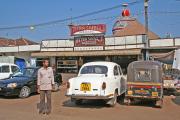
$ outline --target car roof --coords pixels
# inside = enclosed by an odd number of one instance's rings
[[[96,65],[110,66],[119,65],[113,62],[102,61],[98,61],[96,62],[89,62],[84,64],[83,66]]]
[[[9,65],[18,66],[16,64],[10,63],[0,63],[0,66],[5,65]]]

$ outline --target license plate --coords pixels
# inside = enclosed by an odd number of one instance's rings
[[[128,91],[128,95],[132,95],[134,93],[132,91]]]
[[[135,93],[143,94],[147,94],[149,92],[146,90],[135,90]]]
[[[152,96],[158,96],[158,92],[152,92]]]
[[[91,91],[91,84],[87,83],[82,83],[81,86],[80,90],[83,91]]]

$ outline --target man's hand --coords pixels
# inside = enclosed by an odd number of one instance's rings
[[[37,86],[37,93],[40,93],[40,86]]]
[[[56,85],[52,84],[52,90],[55,90],[55,86]]]

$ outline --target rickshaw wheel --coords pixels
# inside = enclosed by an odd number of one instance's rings
[[[129,98],[125,98],[124,101],[125,104],[129,106],[130,104],[131,106],[131,99]]]
[[[162,99],[157,101],[156,100],[155,106],[158,108],[162,108],[163,106],[163,100]]]
[[[127,105],[129,105],[127,106],[131,105],[131,99],[128,99]]]

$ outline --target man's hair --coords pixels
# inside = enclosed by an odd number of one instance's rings
[[[43,61],[44,64],[46,62],[44,61],[49,61],[49,59],[48,58],[44,58]]]

